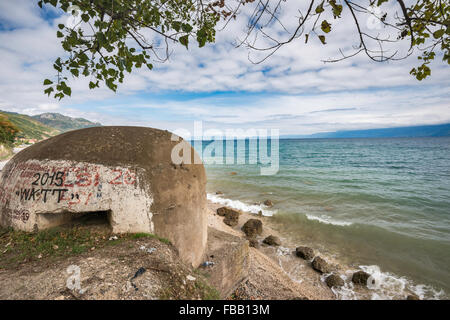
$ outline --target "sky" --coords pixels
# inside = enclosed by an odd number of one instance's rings
[[[88,89],[89,78],[71,79],[72,96],[59,101],[43,94],[43,79],[54,77],[53,61],[64,53],[56,36],[57,24],[69,22],[70,17],[57,10],[40,9],[34,0],[1,0],[0,5],[0,110],[12,111],[32,115],[47,112],[56,112],[70,116],[81,117],[107,125],[130,125],[154,127],[173,131],[181,128],[192,130],[195,121],[203,121],[203,128],[226,129],[279,129],[281,135],[304,134],[342,130],[363,129],[446,123],[450,122],[450,69],[438,56],[432,64],[432,77],[419,82],[408,71],[419,62],[414,54],[406,60],[377,63],[362,55],[336,63],[324,63],[323,60],[339,57],[339,48],[348,53],[359,40],[350,19],[332,20],[332,30],[325,46],[315,37],[311,36],[306,46],[303,37],[283,47],[263,63],[255,64],[250,61],[262,57],[244,47],[236,48],[235,43],[245,33],[246,11],[216,36],[216,43],[200,48],[191,45],[188,50],[178,45],[173,45],[170,60],[163,63],[155,61],[153,70],[139,70],[128,75],[115,93],[106,88],[92,90]],[[291,0],[285,3],[280,15],[286,28],[292,31],[297,23],[299,2]],[[387,32],[366,18],[362,26],[380,33]],[[271,30],[281,37],[286,36],[279,25],[274,25]],[[401,43],[400,50],[407,48],[407,43]],[[267,40],[260,40],[262,45],[267,44]]]

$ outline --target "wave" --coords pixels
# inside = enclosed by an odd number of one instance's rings
[[[338,299],[347,300],[363,299],[380,300],[407,299],[405,298],[412,293],[416,295],[421,299],[432,299],[434,300],[445,299],[445,294],[443,290],[437,290],[431,286],[421,284],[415,285],[410,279],[392,274],[388,272],[382,272],[379,266],[375,265],[360,265],[360,269],[372,275],[368,282],[368,290],[361,291],[357,289],[351,281],[352,273],[358,270],[348,270],[345,274],[340,276],[345,280],[345,285],[339,288],[333,287],[332,290],[335,295]],[[329,274],[325,274],[320,278],[323,282]]]
[[[308,214],[306,214],[307,219],[309,220],[313,220],[318,221],[325,224],[329,224],[339,226],[349,226],[353,224],[352,222],[341,221],[333,219],[330,217],[326,215],[316,216]]]
[[[263,216],[271,216],[276,213],[276,210],[271,210],[267,209],[268,207],[262,204],[252,204],[254,205],[247,204],[238,200],[233,200],[221,197],[217,195],[207,193],[207,199],[212,202],[219,204],[238,210],[255,214],[258,214],[260,210]]]

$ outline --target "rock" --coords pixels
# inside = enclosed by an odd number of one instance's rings
[[[260,246],[258,240],[257,240],[253,238],[251,239],[249,239],[249,246],[252,247],[256,248],[257,250]]]
[[[216,210],[216,211],[219,216],[226,216],[228,212],[229,213],[233,213],[233,212],[238,214],[239,216],[239,212],[236,211],[232,209],[225,207],[221,207]]]
[[[281,241],[280,240],[277,236],[270,235],[264,239],[263,242],[266,244],[273,246],[277,246],[281,245]]]
[[[230,172],[230,175],[237,175],[237,172]]]
[[[223,219],[224,223],[232,227],[237,225],[239,220],[239,212],[232,210],[228,210],[230,211],[226,212],[224,220]]]
[[[219,191],[215,191],[217,192],[214,194],[219,195],[223,195],[223,192]]]
[[[327,273],[331,271],[331,267],[330,266],[324,259],[319,256],[316,256],[312,262],[312,265],[313,269],[321,273]]]
[[[408,295],[406,299],[407,300],[421,300],[417,295],[413,294],[409,295]]]
[[[310,260],[314,258],[314,251],[312,248],[304,246],[301,246],[296,248],[296,255],[301,258],[306,260]]]
[[[274,206],[273,205],[273,202],[270,200],[268,199],[264,201],[264,205],[270,207]]]
[[[247,236],[247,237],[252,238],[256,236],[257,235],[261,235],[263,230],[262,222],[260,220],[256,219],[250,219],[243,225],[242,230]]]
[[[187,277],[187,280],[191,281],[195,281],[196,279],[196,278],[190,275],[187,275],[186,279]]]
[[[328,286],[328,287],[332,288],[333,287],[340,287],[344,285],[344,281],[340,276],[335,274],[331,274],[331,275],[327,277],[325,281]]]
[[[371,275],[366,272],[362,271],[358,271],[354,273],[352,277],[352,282],[356,284],[363,285],[367,285],[367,281]]]
[[[262,212],[260,209],[258,212],[258,216],[261,217],[263,216]]]
[[[217,209],[216,212],[219,216],[225,216],[225,214],[227,210],[227,208],[225,207],[221,207]]]

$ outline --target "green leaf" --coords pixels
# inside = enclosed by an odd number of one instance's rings
[[[51,87],[47,88],[45,91],[44,89],[44,93],[48,95],[48,97],[51,93],[52,91],[53,93],[54,89],[53,87]]]
[[[58,24],[58,28],[60,29],[64,29],[65,25],[63,24]]]
[[[441,30],[438,30],[433,33],[433,37],[436,39],[442,38],[441,37],[444,35],[445,31],[444,29],[439,29]]]
[[[321,28],[325,33],[329,33],[331,30],[331,24],[329,23],[325,20],[323,20],[321,24]]]
[[[187,49],[188,47],[188,35],[186,35],[179,38],[180,43],[186,47]]]
[[[202,29],[198,30],[197,33],[197,40],[199,44],[199,47],[201,47],[205,46],[207,39],[207,33],[203,27]]]
[[[65,88],[64,86],[63,93],[66,95],[71,96],[71,88],[66,86]]]
[[[307,43],[309,38],[309,34],[305,34],[305,45]]]
[[[77,69],[71,69],[70,72],[76,77],[80,76],[79,75],[79,70]]]
[[[318,14],[323,12],[324,10],[323,5],[323,1],[321,4],[316,7],[315,12]]]
[[[325,45],[326,44],[325,37],[324,35],[320,35],[318,36],[320,40],[322,43],[323,44]]]
[[[43,83],[43,85],[50,85],[54,83],[50,80],[48,79],[45,79]]]
[[[61,31],[57,31],[57,37],[60,38],[64,37],[63,33]]]
[[[181,22],[177,21],[173,21],[175,22],[172,22],[172,26],[174,30],[175,28],[175,31],[179,32],[181,27]]]
[[[181,27],[182,31],[188,33],[192,31],[193,29],[194,28],[190,25],[185,23],[183,23]]]

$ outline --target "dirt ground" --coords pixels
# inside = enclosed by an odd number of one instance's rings
[[[178,251],[165,239],[143,234],[131,235],[113,235],[107,230],[94,224],[61,231],[36,236],[7,230],[0,233],[0,299],[122,299],[220,299],[217,290],[209,285],[207,276],[202,268],[195,269],[181,262]],[[261,240],[270,234],[279,236],[281,240],[286,241],[276,231],[270,228],[269,218],[241,213],[238,225],[232,228],[223,223],[223,218],[216,214],[217,205],[208,203],[208,221],[209,227],[244,238],[241,226],[250,218],[262,219],[263,225],[263,234],[257,238],[261,244],[260,249],[250,248],[249,255],[249,275],[227,299],[335,299],[334,294],[320,279],[320,275],[310,267],[310,263],[296,257],[292,252],[281,256],[278,251],[283,249],[284,242],[280,248],[263,245]]]

